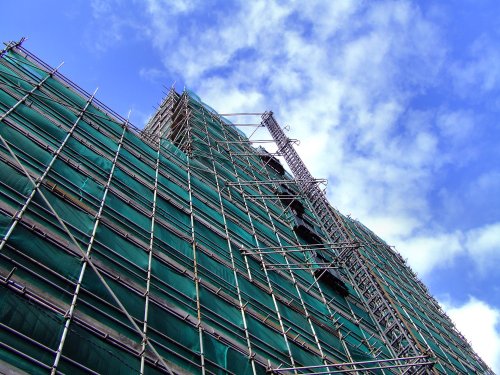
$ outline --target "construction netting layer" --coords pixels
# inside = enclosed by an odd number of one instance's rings
[[[334,254],[311,207],[292,178],[272,155],[256,148],[237,128],[200,101],[193,93],[171,91],[146,129],[142,132],[21,47],[11,44],[2,53],[0,61],[0,338],[0,371],[17,373],[179,373],[236,374],[295,373],[418,373],[419,369],[441,373],[489,372],[400,258],[362,224],[343,216],[347,226],[364,244],[362,249],[387,291],[423,347],[432,349],[433,357],[407,358],[394,354],[356,285],[352,285],[345,269],[337,267]]]

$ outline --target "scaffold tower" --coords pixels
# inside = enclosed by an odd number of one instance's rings
[[[328,201],[319,181],[312,176],[271,112],[244,114],[259,119],[253,124],[237,124],[209,107],[194,92],[170,90],[145,128],[140,130],[98,100],[96,90],[91,95],[25,49],[20,42],[7,43],[0,57],[0,373],[17,374],[327,374],[492,374],[401,256],[360,222],[341,214]],[[254,140],[239,127],[269,130],[269,140]],[[269,141],[277,146],[274,153],[265,148]]]

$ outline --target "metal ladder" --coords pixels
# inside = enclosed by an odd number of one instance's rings
[[[347,229],[342,218],[332,207],[294,148],[290,141],[274,118],[272,112],[265,112],[262,116],[262,125],[266,126],[278,147],[278,153],[282,155],[289,166],[304,196],[308,199],[328,238],[333,243],[339,243],[349,245],[339,253],[335,253],[338,263],[346,270],[353,285],[362,296],[366,308],[378,324],[381,335],[385,340],[386,344],[397,358],[416,356],[423,356],[422,366],[408,368],[405,373],[417,374],[431,371],[428,360],[429,350],[425,350],[413,335],[399,312],[393,305],[393,301],[383,286],[377,275],[372,271],[370,264],[360,251],[360,245]]]

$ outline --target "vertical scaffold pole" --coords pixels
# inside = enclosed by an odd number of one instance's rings
[[[155,176],[153,196],[153,204],[151,217],[150,238],[148,249],[148,262],[146,286],[143,331],[142,351],[141,355],[140,374],[143,375],[145,371],[145,361],[146,357],[148,325],[150,292],[151,287],[152,267],[153,252],[156,214],[158,190],[158,183],[160,163],[161,149],[162,138],[166,130],[160,126],[157,130],[157,134],[151,134],[153,143],[157,142],[157,155],[155,167]],[[165,110],[168,114],[173,104],[171,100],[166,103],[167,107]]]
[[[191,177],[191,163],[190,161],[192,153],[191,134],[190,111],[187,99],[185,96],[180,99],[184,101],[178,105],[184,106],[181,110],[185,111],[185,115],[186,137],[185,142],[187,142],[186,146],[187,162],[187,178],[189,202],[190,216],[192,249],[193,255],[194,278],[196,293],[197,321],[199,336],[201,367],[202,374],[206,374],[203,340],[203,332],[201,312],[200,291],[200,286],[199,288],[200,281],[198,269],[197,248],[195,230],[195,214],[194,210]]]
[[[159,170],[160,148],[161,143],[159,138],[158,143],[158,147],[157,158],[155,168],[155,178],[153,196],[153,204],[151,216],[150,239],[148,250],[148,263],[146,281],[145,304],[144,313],[143,330],[142,351],[141,355],[140,374],[144,375],[147,343],[148,316],[149,312],[149,299],[151,280],[152,259],[154,238],[156,208]]]

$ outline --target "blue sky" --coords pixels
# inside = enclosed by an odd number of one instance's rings
[[[331,202],[343,212],[361,220],[401,252],[441,302],[479,353],[496,371],[500,372],[500,51],[500,3],[494,0],[430,1],[321,1],[296,2],[164,0],[124,1],[37,1],[3,0],[0,30],[3,42],[28,36],[24,46],[55,67],[64,60],[63,73],[89,92],[99,87],[98,98],[123,116],[132,110],[131,121],[141,128],[172,84],[179,90],[188,87],[219,112],[232,112],[273,110],[281,124],[290,124],[290,137],[302,140],[297,149],[316,177],[329,179],[328,191]],[[256,119],[236,119],[245,123]]]

